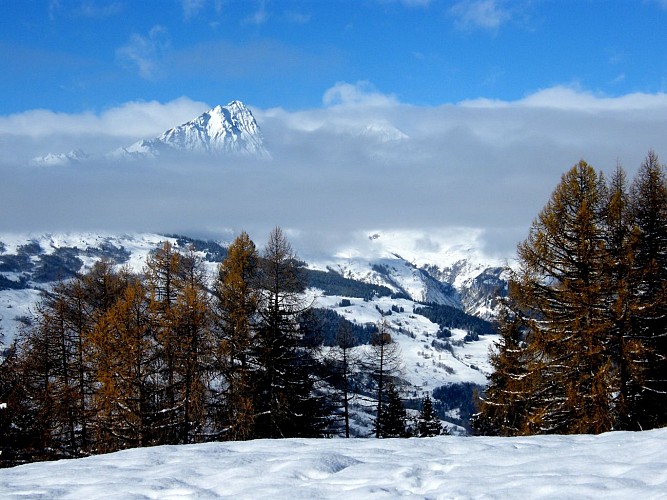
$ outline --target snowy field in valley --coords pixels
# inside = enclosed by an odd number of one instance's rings
[[[30,464],[0,471],[0,498],[69,498],[73,499],[120,498],[149,499],[231,497],[256,499],[341,498],[351,499],[388,498],[597,498],[642,499],[667,498],[667,429],[637,433],[618,432],[595,436],[550,436],[511,438],[465,437],[446,436],[424,439],[389,439],[271,440],[146,448],[75,460]]]

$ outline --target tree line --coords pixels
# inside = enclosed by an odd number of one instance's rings
[[[36,460],[81,456],[143,446],[261,438],[320,437],[342,431],[338,422],[345,420],[344,434],[349,436],[349,403],[356,389],[351,385],[354,362],[351,349],[356,343],[348,324],[342,322],[332,357],[317,355],[322,343],[318,318],[304,297],[305,283],[300,264],[281,228],[274,228],[262,253],[244,231],[232,243],[211,282],[200,259],[193,247],[183,251],[167,242],[148,256],[142,273],[134,273],[107,260],[97,261],[88,272],[57,284],[40,302],[29,326],[23,329],[0,361],[0,449],[4,465]],[[378,387],[378,422],[384,427],[382,411],[387,403],[386,380],[392,381],[385,358],[368,366],[368,374]],[[388,330],[383,328],[382,353],[393,344]],[[389,436],[389,432],[377,431],[380,438]],[[429,414],[429,422],[438,418]]]
[[[518,264],[510,282],[497,348],[491,359],[494,370],[474,422],[478,432],[486,434],[515,435],[546,433],[598,433],[614,430],[643,430],[667,425],[667,189],[665,168],[652,150],[645,158],[631,184],[620,165],[608,179],[582,160],[563,176],[548,202],[531,226],[528,237],[518,248]]]

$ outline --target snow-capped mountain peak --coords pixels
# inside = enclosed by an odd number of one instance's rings
[[[107,160],[117,160],[155,158],[165,154],[215,154],[241,156],[270,160],[271,156],[265,146],[262,133],[250,109],[242,101],[234,100],[225,106],[218,105],[194,119],[166,131],[159,136],[151,139],[142,139],[126,147],[122,147],[102,156]],[[95,158],[78,149],[66,154],[57,154],[51,153],[33,158],[29,164],[39,166],[61,166],[84,162]]]
[[[114,157],[128,156],[133,157],[155,157],[166,151],[177,152],[216,153],[228,153],[261,158],[271,158],[264,145],[262,133],[250,109],[240,101],[235,100],[224,106],[219,105],[190,121],[166,131],[157,138],[148,140],[141,140],[126,148],[121,148],[113,153]]]

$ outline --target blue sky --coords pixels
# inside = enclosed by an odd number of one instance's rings
[[[0,1],[0,231],[110,230],[175,232],[212,237],[239,228],[260,236],[277,224],[302,236],[302,242],[321,244],[329,251],[356,235],[383,230],[419,230],[431,234],[471,234],[489,252],[510,257],[566,170],[582,159],[605,173],[622,164],[631,178],[651,148],[664,160],[667,150],[667,0],[361,0],[357,1],[227,0],[88,0]],[[93,160],[78,166],[47,168],[35,166],[35,157],[81,149],[94,159],[197,117],[212,107],[236,99],[244,101],[254,112],[273,161],[248,165],[229,161],[125,165]]]
[[[424,0],[296,1],[211,0],[113,1],[91,0],[1,1],[2,25],[0,32],[0,95],[0,115],[42,108],[61,112],[97,111],[129,101],[147,100],[169,101],[182,96],[216,105],[237,98],[260,108],[281,107],[292,110],[321,106],[323,93],[338,82],[368,82],[381,92],[395,96],[402,102],[420,105],[437,105],[481,97],[513,101],[540,90],[562,84],[608,97],[636,92],[655,93],[667,90],[667,1],[567,0],[483,0],[457,1]]]

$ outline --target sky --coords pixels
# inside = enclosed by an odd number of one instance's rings
[[[566,170],[582,158],[607,173],[620,164],[632,175],[650,149],[667,158],[667,2],[663,0],[612,1],[498,0],[362,0],[358,1],[224,0],[105,1],[94,0],[0,1],[0,175],[0,231],[113,230],[161,231],[214,236],[226,228],[259,232],[278,224],[328,247],[350,235],[378,229],[440,230],[459,227],[483,232],[486,251],[510,256]],[[138,166],[89,162],[86,166],[44,169],[30,164],[33,157],[79,149],[95,155],[153,136],[237,98],[252,108],[274,159],[270,162],[197,161]]]

